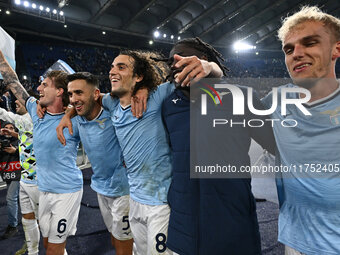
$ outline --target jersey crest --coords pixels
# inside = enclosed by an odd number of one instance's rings
[[[322,112],[321,113],[321,114],[325,114],[330,116],[330,120],[333,125],[340,125],[340,106],[339,106],[333,110],[329,110]]]
[[[100,125],[98,126],[102,129],[105,129],[105,121],[109,120],[107,119],[109,118],[105,118],[101,120],[94,120]]]

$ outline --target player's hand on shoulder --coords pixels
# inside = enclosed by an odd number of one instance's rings
[[[136,93],[136,95],[131,98],[131,110],[134,117],[141,118],[143,114],[144,111],[145,113],[147,106],[147,102],[148,96],[149,94],[147,89],[145,88],[141,88],[143,89],[139,89]]]
[[[73,131],[71,118],[66,114],[65,114],[61,120],[59,124],[56,129],[57,135],[57,137],[61,144],[65,146],[66,144],[66,140],[64,136],[63,131],[64,128],[68,128],[70,135],[73,135]]]

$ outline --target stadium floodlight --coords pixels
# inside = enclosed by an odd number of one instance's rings
[[[152,39],[151,41],[150,39],[149,44],[152,45],[153,43]]]
[[[257,55],[259,55],[259,52],[254,53]]]
[[[166,38],[168,36],[165,34],[163,34],[163,38]]]
[[[53,14],[57,14],[57,10],[55,8],[53,11]]]
[[[32,8],[35,9],[37,8],[37,5],[34,3],[32,3]]]
[[[61,10],[59,13],[60,16],[63,16],[64,14],[63,10],[62,12]]]
[[[25,6],[23,7],[27,7],[26,8],[30,6],[28,5],[30,5],[28,1],[24,1],[23,5]]]
[[[48,14],[50,12],[50,8],[48,7],[45,9]]]
[[[44,8],[41,4],[39,7],[40,12],[41,11],[45,10],[44,9]]]
[[[242,51],[253,49],[254,49],[257,47],[243,42],[238,41],[236,42],[235,42],[233,46],[235,50]]]
[[[25,75],[23,75],[23,79],[26,80],[27,80],[27,76]]]
[[[160,36],[160,32],[156,30],[153,35],[154,35],[155,38],[158,38]]]
[[[6,10],[6,14],[9,15],[10,15],[10,11],[8,10]]]
[[[102,31],[102,34],[105,35],[107,33],[104,31]]]
[[[174,35],[170,35],[172,36],[169,38],[174,39]]]
[[[67,28],[67,25],[65,23],[64,28]]]
[[[18,5],[22,4],[21,3],[21,1],[19,0],[15,0],[15,4]]]
[[[181,37],[179,35],[177,39],[180,40],[181,40]]]

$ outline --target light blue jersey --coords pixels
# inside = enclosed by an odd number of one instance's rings
[[[76,166],[77,150],[80,138],[79,137],[76,120],[72,120],[74,134],[71,136],[66,128],[64,131],[64,135],[66,140],[66,146],[64,146],[57,140],[56,128],[64,114],[56,114],[54,115],[47,113],[42,120],[38,116],[36,112],[37,106],[35,98],[31,97],[26,101],[26,107],[32,119],[33,123],[34,142],[33,146],[35,153],[37,165],[37,171],[38,187],[40,191],[55,193],[70,193],[78,191],[82,188],[83,183],[82,174],[79,168]]]
[[[129,194],[129,189],[126,171],[126,169],[123,165],[124,160],[122,154],[110,117],[110,112],[102,110],[101,111],[97,118],[91,121],[85,120],[87,119],[78,115],[76,118],[78,122],[79,134],[86,153],[91,163],[93,174],[91,178],[91,188],[95,191],[105,196],[114,197],[124,196]]]
[[[104,96],[103,101],[104,108],[110,111],[111,117],[123,154],[124,159],[128,170],[128,177],[130,188],[130,197],[134,200],[140,203],[150,205],[159,205],[167,203],[167,195],[171,179],[171,164],[170,151],[164,126],[162,120],[161,111],[162,103],[171,93],[175,89],[171,83],[166,83],[159,86],[156,91],[152,92],[149,97],[147,105],[147,110],[141,119],[133,117],[130,107],[122,108],[118,100],[113,98],[108,94]]]
[[[279,217],[279,241],[307,255],[312,254],[340,254],[340,152],[340,91],[339,89],[331,95],[304,107],[313,115],[305,116],[295,105],[287,105],[287,117],[281,116],[281,108],[280,104],[271,118],[281,120],[274,122],[274,132],[278,148],[281,164],[290,167],[291,171],[287,173],[282,173],[282,179],[278,180],[281,207]],[[283,127],[279,121],[286,120],[292,124],[288,119],[293,119],[299,124],[295,127]],[[270,93],[263,101],[270,108],[272,100]],[[286,98],[298,98],[298,93],[290,93]],[[290,83],[282,87],[294,87]],[[298,169],[293,172],[293,168]]]

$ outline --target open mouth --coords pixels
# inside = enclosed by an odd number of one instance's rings
[[[303,64],[302,64],[295,66],[293,70],[297,72],[300,72],[304,70],[308,67],[312,65],[309,63],[305,63]]]

